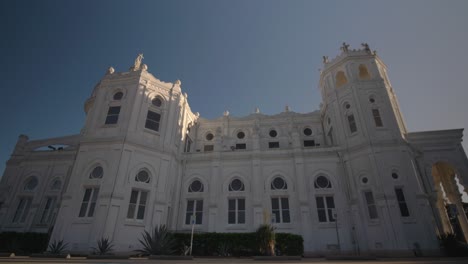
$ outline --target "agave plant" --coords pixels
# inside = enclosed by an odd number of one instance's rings
[[[176,242],[172,234],[167,229],[165,225],[155,227],[151,235],[149,232],[145,231],[142,234],[142,239],[139,239],[139,241],[143,247],[143,248],[137,251],[144,254],[155,255],[169,255],[175,252],[174,247],[175,249]]]
[[[256,233],[259,249],[261,254],[269,256],[274,256],[275,254],[275,231],[274,233],[275,228],[272,226],[268,224],[263,224],[257,229]]]
[[[58,240],[55,240],[50,244],[49,245],[47,253],[55,255],[58,255],[63,254],[66,249],[66,248],[68,245],[68,243],[64,243],[64,241],[62,240],[56,241]]]
[[[97,240],[97,247],[92,247],[92,248],[96,254],[101,255],[106,255],[113,251],[113,245],[112,241],[108,238],[106,238],[102,237],[101,239]]]

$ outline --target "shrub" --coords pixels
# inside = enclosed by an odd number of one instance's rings
[[[284,233],[277,233],[276,236],[276,248],[279,253],[279,255],[298,256],[302,256],[304,249],[303,244],[303,240],[302,236],[294,234]]]
[[[256,233],[256,237],[260,253],[263,255],[270,256],[274,256],[275,254],[275,231],[274,233],[275,228],[272,226],[268,224],[263,224],[257,229]]]
[[[143,238],[142,241],[140,238],[139,241],[143,247],[143,249],[137,251],[144,254],[153,255],[172,255],[175,251],[176,242],[174,239],[173,234],[168,231],[165,225],[160,226],[155,228],[152,234],[146,231],[142,234]]]
[[[46,233],[35,233],[31,232],[25,233],[9,232],[0,233],[0,252],[6,252],[10,253],[23,254],[40,253],[44,252],[47,248],[48,236]]]
[[[438,236],[439,242],[439,244],[443,252],[448,256],[453,257],[457,257],[468,256],[468,247],[466,243],[459,241],[454,233],[446,233]]]
[[[64,240],[60,240],[58,241],[55,240],[49,245],[47,253],[55,255],[59,255],[64,253],[68,244],[63,241]]]
[[[95,254],[102,255],[106,255],[113,251],[113,245],[112,240],[111,242],[109,238],[105,238],[103,237],[97,241],[97,248],[95,247],[91,248],[93,249]]]

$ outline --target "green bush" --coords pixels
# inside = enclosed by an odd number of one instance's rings
[[[276,236],[276,248],[279,254],[279,255],[298,256],[302,255],[304,250],[303,244],[303,240],[302,236],[294,234],[286,233],[277,233]]]
[[[260,255],[259,246],[256,237],[256,233],[197,233],[194,234],[192,255],[199,256],[244,256]],[[302,255],[303,251],[303,240],[301,236],[287,233],[278,233],[276,236],[276,246],[282,255]],[[190,233],[175,233],[174,237],[176,241],[176,246],[179,254],[183,254],[184,248],[190,246]]]
[[[31,233],[33,232],[25,233],[9,232],[0,233],[0,252],[5,252],[10,253],[21,254],[42,253],[47,249],[48,237],[48,233]]]

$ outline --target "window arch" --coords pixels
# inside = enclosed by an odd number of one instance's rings
[[[230,192],[234,192],[245,191],[245,187],[243,182],[241,180],[236,178],[237,179],[233,179],[230,183],[228,189]]]
[[[151,177],[149,173],[146,169],[142,169],[144,170],[140,170],[135,176],[135,181],[138,182],[145,183],[149,183],[151,179]]]
[[[62,185],[62,181],[59,179],[55,179],[52,183],[50,189],[54,191],[57,191],[61,189]]]
[[[286,190],[288,189],[287,182],[281,177],[275,177],[271,182],[271,190]]]
[[[30,176],[26,181],[23,188],[24,191],[34,191],[38,185],[39,182],[36,176]]]
[[[188,192],[191,193],[204,192],[204,187],[203,183],[199,180],[195,180],[193,181],[192,181],[188,188]]]
[[[102,167],[101,166],[98,166],[94,167],[94,168],[89,175],[89,179],[99,179],[103,178],[103,175],[104,171]]]
[[[152,99],[150,104],[148,108],[147,115],[145,123],[145,128],[154,131],[158,132],[160,131],[160,127],[162,112],[161,113],[164,104],[164,100],[161,96],[157,95]]]
[[[371,76],[366,66],[367,65],[361,64],[360,64],[358,68],[359,72],[359,78],[363,80],[367,80],[371,79]]]
[[[317,177],[314,182],[314,188],[317,189],[330,189],[332,188],[332,184],[330,180],[325,176],[321,175]]]
[[[337,88],[342,86],[348,83],[348,81],[344,72],[342,71],[338,71],[336,75],[336,86]]]

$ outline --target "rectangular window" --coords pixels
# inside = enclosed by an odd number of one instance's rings
[[[372,112],[376,127],[383,127],[383,123],[381,118],[380,113],[378,109],[372,109]]]
[[[378,217],[377,209],[373,195],[372,191],[367,191],[365,192],[364,193],[366,202],[368,210],[369,218],[372,219],[377,219]]]
[[[147,114],[146,122],[145,124],[145,128],[150,129],[154,131],[159,131],[159,127],[161,116],[160,114],[149,110]]]
[[[246,144],[244,143],[239,143],[241,144],[236,144],[236,149],[246,149]]]
[[[403,191],[403,189],[399,187],[395,188],[395,191],[399,206],[401,215],[403,217],[408,217],[410,216],[408,208]]]
[[[127,219],[132,219],[143,220],[144,218],[145,211],[148,192],[139,190],[132,190],[127,214]]]
[[[187,201],[187,205],[186,214],[185,224],[190,225],[192,216],[195,216],[195,224],[200,225],[198,224],[202,224],[203,210],[203,200],[197,200],[193,199]]]
[[[272,215],[276,219],[274,219],[276,223],[290,223],[290,215],[288,198],[286,197],[282,197],[280,198],[271,198],[272,208]]]
[[[228,223],[231,224],[245,224],[245,199],[243,198],[234,198],[228,200]]]
[[[279,148],[279,142],[269,142],[269,146],[270,150],[272,148]]]
[[[210,152],[214,150],[214,146],[212,145],[204,145],[204,152]]]
[[[185,143],[184,152],[190,152],[191,147],[192,143],[192,140],[187,136],[186,135]]]
[[[113,106],[109,107],[107,115],[105,122],[105,124],[117,124],[121,107],[119,106]]]
[[[347,116],[350,130],[351,133],[353,133],[357,131],[357,127],[355,119],[353,114]]]
[[[313,140],[304,140],[304,147],[312,147],[316,146],[315,141]]]
[[[24,197],[20,198],[15,214],[13,218],[13,223],[24,223],[27,217],[28,216],[32,201],[32,197]]]
[[[41,213],[40,224],[44,224],[51,223],[53,219],[53,216],[56,203],[56,197],[47,197],[45,203],[42,214]]]
[[[95,209],[97,199],[99,192],[99,188],[95,187],[93,188],[86,188],[80,210],[79,215],[79,217],[93,217]]]
[[[316,196],[317,211],[319,222],[335,222],[335,216],[334,218],[335,208],[334,200],[333,196]]]

